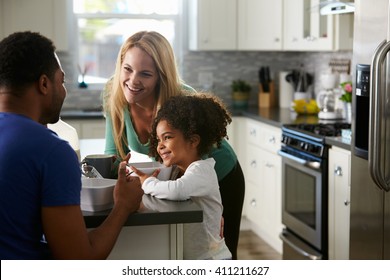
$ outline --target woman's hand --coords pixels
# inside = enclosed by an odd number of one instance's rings
[[[160,171],[160,169],[156,169],[151,175],[146,174],[143,172],[139,170],[135,167],[130,165],[130,167],[134,173],[135,174],[138,176],[141,182],[142,185],[143,183],[147,178],[152,177],[157,177]]]

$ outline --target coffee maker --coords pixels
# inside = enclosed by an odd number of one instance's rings
[[[338,78],[339,80],[338,74],[332,73],[326,73],[321,75],[321,83],[323,90],[318,93],[316,100],[320,110],[318,114],[319,119],[331,120],[342,119],[342,111],[338,107],[338,89],[336,88],[338,83]]]

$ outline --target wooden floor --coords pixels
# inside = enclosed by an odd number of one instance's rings
[[[281,254],[280,254],[269,245],[265,242],[253,232],[249,230],[241,230],[240,235],[238,248],[238,252],[237,252],[239,260],[281,260],[282,258]]]

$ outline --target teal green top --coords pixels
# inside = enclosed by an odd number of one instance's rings
[[[237,157],[231,146],[229,144],[225,139],[223,139],[220,148],[215,147],[212,149],[211,156],[216,160],[215,168],[219,181],[227,175],[235,166],[237,161]],[[143,154],[148,155],[149,149],[149,142],[143,145],[139,140],[137,134],[133,126],[128,108],[124,108],[125,124],[126,135],[128,142],[128,146],[124,146],[125,154],[132,150]],[[105,137],[106,141],[105,146],[105,154],[111,154],[119,156],[118,150],[116,149],[113,137],[113,131],[111,118],[108,114],[106,117],[106,132]],[[116,166],[119,164],[120,159],[117,159]]]

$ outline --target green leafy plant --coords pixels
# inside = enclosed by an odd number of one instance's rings
[[[239,79],[237,80],[233,80],[231,86],[232,91],[235,92],[250,92],[252,88],[250,84],[243,80]]]
[[[351,103],[352,101],[352,82],[348,81],[348,82],[341,83],[340,85],[344,92],[340,97],[339,99],[347,103]]]

